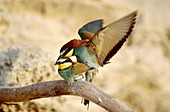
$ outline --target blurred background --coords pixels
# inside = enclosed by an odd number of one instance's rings
[[[130,108],[137,112],[170,112],[170,33],[170,15],[169,11],[170,7],[170,0],[86,0],[24,0],[0,0],[0,79],[0,86],[22,86],[42,81],[58,80],[62,79],[57,72],[57,68],[54,64],[59,54],[60,47],[70,40],[75,38],[79,39],[78,32],[77,34],[78,29],[88,22],[97,19],[104,19],[106,25],[130,13],[135,10],[139,11],[138,19],[133,32],[130,38],[117,54],[111,59],[111,63],[99,69],[99,74],[94,78],[94,83],[107,93],[117,99]],[[47,98],[20,103],[12,103],[16,105],[10,105],[0,104],[0,111],[23,112],[71,112],[106,112],[104,109],[91,102],[89,110],[81,103],[81,98],[74,96],[60,96],[62,97]]]

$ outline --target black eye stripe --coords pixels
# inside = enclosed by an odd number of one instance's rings
[[[71,48],[73,47],[69,47],[63,54],[64,56],[73,49]]]
[[[69,58],[64,62],[71,62],[73,61]]]
[[[67,62],[71,62],[73,61],[69,58],[68,58],[63,62],[60,63],[62,64]]]

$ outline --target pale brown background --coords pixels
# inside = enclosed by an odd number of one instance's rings
[[[105,25],[117,19],[122,17],[131,12],[138,9],[139,13],[136,26],[130,38],[122,48],[111,60],[112,63],[105,66],[99,69],[99,72],[95,79],[94,83],[102,88],[105,92],[114,97],[115,97],[129,107],[137,112],[170,112],[170,31],[170,0],[0,0],[0,74],[0,86],[22,86],[42,81],[57,80],[61,79],[57,72],[57,66],[54,66],[56,59],[59,55],[59,51],[62,45],[68,41],[75,38],[79,38],[77,31],[81,26],[90,21],[97,19],[105,19]],[[4,111],[19,111],[21,112],[26,111],[63,112],[87,112],[86,107],[80,103],[81,97],[69,96],[42,99],[31,101],[32,102],[17,103],[17,105],[9,106],[0,104],[0,109]],[[105,110],[90,102],[90,108],[88,112],[105,112]]]

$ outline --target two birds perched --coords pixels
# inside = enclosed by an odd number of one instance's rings
[[[137,11],[134,11],[134,12],[104,27],[102,26],[103,24],[103,20],[96,20],[88,23],[81,28],[79,29],[78,34],[80,35],[81,39],[82,40],[76,39],[74,39],[65,44],[60,50],[60,55],[55,64],[59,65],[58,66],[58,71],[61,77],[65,79],[68,83],[68,84],[72,84],[78,76],[83,75],[80,73],[85,73],[86,77],[86,81],[92,82],[93,76],[98,68],[103,66],[108,63],[109,60],[114,56],[124,43],[131,33],[136,22]],[[89,104],[89,100],[84,100],[85,105]]]

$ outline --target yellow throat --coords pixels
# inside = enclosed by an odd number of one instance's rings
[[[72,64],[71,62],[66,62],[62,64],[60,64],[58,65],[58,69],[62,70],[70,67]]]
[[[72,63],[70,62],[64,62],[66,60],[64,59],[60,59],[59,61],[64,63],[58,65],[58,69],[62,70],[70,67],[71,65],[72,67]],[[72,57],[68,57],[70,58],[72,62],[77,62],[77,60],[76,56],[70,56]]]

